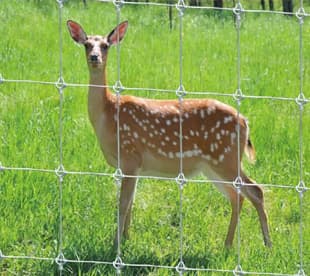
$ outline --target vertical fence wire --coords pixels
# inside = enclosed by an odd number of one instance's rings
[[[179,232],[180,230],[179,237],[179,262],[175,269],[181,276],[185,270],[185,265],[183,259],[183,188],[185,184],[185,180],[183,164],[184,153],[183,150],[183,101],[186,93],[183,84],[183,21],[185,8],[185,4],[183,0],[179,0],[176,7],[178,11],[179,21],[179,87],[176,92],[177,97],[179,102],[179,149],[180,153],[179,162],[179,174],[177,178],[177,182],[179,189]]]
[[[241,189],[243,182],[241,178],[241,167],[240,144],[240,112],[242,96],[241,83],[241,40],[240,42],[241,22],[243,9],[240,1],[237,1],[236,5],[233,11],[235,18],[236,40],[236,48],[237,54],[236,58],[237,82],[237,89],[234,97],[236,101],[237,107],[237,123],[236,127],[237,135],[237,174],[236,178],[233,183],[236,189],[237,195],[237,265],[235,269],[237,276],[242,272],[241,263],[241,246],[240,223],[240,207],[241,209],[240,203]]]
[[[123,88],[121,82],[121,66],[120,39],[119,28],[117,27],[116,31],[117,39],[117,43],[116,48],[117,52],[116,56],[117,62],[117,79],[116,83],[113,88],[116,94],[117,102],[117,115],[116,119],[117,129],[117,169],[115,175],[115,179],[117,187],[117,242],[116,240],[117,246],[117,255],[115,260],[113,264],[116,271],[118,275],[120,275],[123,264],[121,257],[121,234],[123,230],[120,225],[120,207],[121,189],[123,177],[124,177],[122,172],[121,165],[121,153],[120,149],[121,145],[120,134],[120,105],[121,95]],[[117,26],[120,24],[121,14],[121,9],[124,4],[123,0],[113,0],[115,7]]]
[[[60,275],[62,275],[64,266],[68,261],[63,254],[63,186],[64,177],[67,173],[63,165],[63,109],[64,97],[63,93],[66,86],[63,76],[63,47],[62,34],[63,0],[55,0],[58,4],[59,26],[59,76],[58,80],[55,84],[59,94],[59,166],[55,171],[58,178],[59,190],[59,214],[58,255],[54,260],[58,267]],[[303,93],[303,76],[304,72],[303,63],[303,25],[306,14],[303,7],[303,0],[300,0],[299,9],[296,15],[299,21],[299,75],[300,81],[299,94],[296,99],[299,109],[299,182],[296,189],[299,194],[300,222],[299,227],[299,270],[298,275],[305,275],[304,269],[303,226],[304,228],[303,213],[304,204],[303,199],[304,192],[308,190],[305,185],[304,180],[303,151],[303,117],[304,105],[308,102]],[[179,208],[180,216],[179,229],[180,233],[179,254],[180,261],[175,268],[181,276],[187,270],[201,271],[200,269],[187,269],[184,263],[183,258],[183,188],[186,181],[183,171],[183,133],[182,124],[183,120],[182,116],[183,112],[183,98],[186,94],[183,84],[183,20],[184,10],[186,6],[183,0],[179,0],[176,6],[179,13],[179,61],[180,83],[179,87],[176,92],[179,101],[180,123],[179,127],[180,155],[180,163],[179,174],[176,180],[179,186],[180,198],[180,204]],[[121,274],[121,269],[125,264],[121,261],[120,221],[119,213],[120,209],[119,203],[120,191],[121,182],[123,177],[121,167],[119,121],[120,96],[123,89],[120,78],[120,46],[118,42],[117,47],[117,81],[113,88],[116,93],[117,99],[117,151],[118,165],[114,176],[117,186],[118,211],[117,218],[117,256],[113,264],[118,274]],[[241,87],[241,47],[240,38],[241,16],[244,11],[240,0],[236,4],[233,10],[235,16],[237,57],[237,89],[234,95],[233,95],[237,103],[238,121],[237,131],[238,139],[238,175],[233,184],[238,192],[238,204],[237,209],[239,214],[239,203],[240,191],[243,183],[241,178],[240,133],[240,128],[239,121],[241,101],[243,98]],[[237,266],[234,270],[206,269],[202,271],[230,272],[236,275],[250,274],[247,272],[242,271],[240,254],[241,248],[240,225],[240,220],[238,215],[237,230]],[[5,256],[0,247],[0,261],[4,258],[45,260],[50,261],[50,258],[41,258],[25,256]],[[121,7],[128,2],[121,0],[106,1],[113,2],[116,8],[117,25],[120,21]],[[172,269],[174,267],[164,266],[156,266],[151,264],[146,266],[160,268]],[[0,172],[6,169],[2,164],[0,159]],[[5,81],[0,73],[0,84]],[[142,265],[138,265],[128,264],[128,266],[145,267]],[[93,262],[111,265],[113,263],[105,262]],[[290,275],[288,274],[282,274],[268,273],[270,275]],[[119,42],[119,34],[117,31],[117,39]],[[70,261],[83,263],[85,261]],[[255,273],[263,275],[267,273]]]
[[[62,274],[65,262],[65,258],[63,252],[63,184],[65,173],[63,162],[63,107],[64,99],[63,95],[65,86],[63,75],[63,59],[62,55],[63,51],[62,28],[63,6],[63,0],[57,0],[58,6],[58,25],[59,31],[58,29],[59,35],[59,77],[56,86],[58,90],[59,94],[59,166],[56,172],[57,177],[58,175],[59,189],[59,230],[58,237],[59,241],[58,250],[58,255],[55,260],[55,261],[58,266],[59,272],[61,276]]]
[[[296,14],[299,24],[299,83],[300,81],[299,88],[299,94],[296,100],[299,108],[299,183],[297,186],[297,191],[299,194],[299,210],[300,214],[299,231],[299,275],[305,275],[303,268],[304,267],[303,260],[304,259],[303,254],[303,195],[305,191],[305,188],[303,176],[304,171],[303,166],[303,114],[305,99],[303,92],[303,81],[304,69],[303,60],[304,62],[303,53],[303,28],[305,13],[303,5],[303,0],[300,0],[299,4],[299,8]]]

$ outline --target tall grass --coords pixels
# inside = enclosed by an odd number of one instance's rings
[[[273,248],[267,250],[263,245],[256,212],[249,204],[245,204],[241,217],[241,266],[247,271],[297,274],[299,261],[299,223],[301,217],[298,194],[294,188],[299,183],[299,110],[296,102],[271,99],[244,99],[240,111],[250,119],[251,135],[257,150],[257,161],[255,165],[244,164],[248,174],[258,182],[292,186],[292,189],[266,188],[266,206],[269,216]],[[6,167],[22,167],[56,169],[60,162],[59,115],[59,95],[55,86],[10,82],[0,83],[0,163]],[[57,175],[46,173],[5,170],[0,173],[0,250],[6,255],[47,257],[56,258],[59,248],[59,191]],[[246,14],[242,21],[241,36],[241,87],[244,95],[296,98],[299,92],[299,26],[296,19],[275,15]],[[59,39],[57,6],[54,2],[3,0],[0,5],[0,15],[2,39],[0,46],[0,72],[5,79],[25,79],[57,82],[59,75]],[[121,82],[126,87],[144,87],[176,90],[179,84],[179,40],[178,17],[174,10],[173,30],[169,29],[167,10],[161,7],[137,7],[126,5],[121,9],[121,17],[130,21],[130,27],[121,48]],[[116,253],[113,249],[112,240],[116,225],[116,188],[112,178],[86,175],[66,175],[63,184],[63,245],[65,257],[69,259],[114,261]],[[221,93],[234,93],[237,86],[236,57],[236,35],[231,14],[215,14],[209,11],[186,10],[184,20],[183,82],[187,91],[215,91]],[[144,180],[139,183],[136,195],[130,240],[122,244],[122,258],[125,263],[140,263],[164,265],[176,265],[179,260],[179,198],[177,185],[173,182]],[[223,249],[223,244],[230,217],[230,205],[210,184],[189,184],[184,188],[184,261],[186,266],[234,270],[237,263],[236,243],[232,250]],[[102,156],[87,117],[87,87],[69,87],[64,90],[63,123],[63,165],[69,171],[113,172]],[[108,33],[117,23],[113,4],[90,2],[86,8],[79,2],[68,1],[63,8],[63,72],[66,83],[88,84],[88,76],[83,49],[72,42],[66,30],[65,21],[71,19],[80,22],[88,33]],[[0,264],[2,274],[52,274],[57,271],[57,264],[45,261],[4,259]],[[310,228],[309,191],[303,197],[303,255],[305,273],[310,274]],[[310,183],[309,106],[305,104],[303,115],[303,176],[306,186]],[[67,274],[114,275],[114,268],[109,266],[67,263],[64,268]],[[304,26],[304,94],[309,99],[309,22],[307,17]],[[124,268],[124,275],[172,275],[174,270]],[[111,48],[108,69],[110,84],[114,84],[117,78],[116,50]],[[142,92],[124,91],[136,95],[153,98],[174,98],[175,94],[146,91]],[[232,97],[217,95],[220,100],[235,105]],[[210,272],[195,275],[214,275]]]

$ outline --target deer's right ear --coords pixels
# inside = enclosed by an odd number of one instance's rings
[[[78,23],[68,19],[67,24],[71,37],[78,43],[83,44],[86,42],[87,38],[87,36],[83,29]]]

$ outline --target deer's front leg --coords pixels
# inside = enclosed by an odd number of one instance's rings
[[[238,222],[238,220],[242,207],[244,199],[242,195],[240,193],[239,198],[236,191],[231,187],[229,187],[230,191],[229,194],[231,205],[232,210],[230,223],[229,226],[225,242],[225,246],[228,248],[232,247],[235,232]]]
[[[136,178],[128,178],[124,177],[122,181],[120,194],[119,203],[119,223],[115,238],[115,244],[122,241],[121,240],[124,232],[127,237],[128,235],[128,229],[130,224],[131,212],[131,211],[134,195],[136,183]]]

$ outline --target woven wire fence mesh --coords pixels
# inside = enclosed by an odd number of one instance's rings
[[[214,10],[215,8],[199,6],[200,7],[187,6],[183,0],[170,4],[162,3],[102,0],[102,5],[112,5],[115,9],[115,15],[117,23],[121,23],[121,13],[126,5],[137,5],[167,7],[175,10],[178,17],[179,46],[178,59],[179,76],[177,89],[164,89],[141,87],[123,87],[121,80],[121,56],[120,45],[117,46],[117,68],[116,73],[117,79],[114,85],[108,86],[120,98],[123,91],[145,91],[165,93],[173,93],[180,104],[180,109],[186,96],[217,96],[231,98],[234,102],[239,114],[241,110],[241,102],[246,99],[269,100],[295,103],[299,113],[298,121],[299,135],[299,168],[298,173],[299,181],[295,186],[264,183],[257,184],[264,187],[296,190],[299,196],[299,251],[299,266],[294,274],[269,271],[246,271],[242,269],[240,222],[238,223],[237,234],[236,265],[230,269],[188,267],[184,258],[185,250],[183,241],[184,237],[183,206],[183,188],[186,183],[211,183],[209,180],[188,179],[184,173],[183,160],[184,156],[182,145],[182,122],[180,118],[180,160],[179,173],[175,178],[152,176],[136,176],[123,174],[120,165],[121,156],[120,151],[121,143],[118,124],[116,136],[118,147],[118,165],[114,173],[79,171],[68,171],[65,167],[63,157],[64,130],[63,111],[65,101],[63,92],[70,87],[88,87],[88,84],[66,83],[63,68],[63,24],[64,20],[63,11],[65,1],[57,0],[58,8],[59,58],[59,72],[57,80],[48,82],[44,81],[6,79],[5,76],[0,75],[0,85],[11,83],[33,84],[55,86],[59,95],[58,121],[59,125],[58,134],[58,150],[59,166],[55,169],[30,168],[26,167],[9,167],[0,159],[0,172],[11,172],[22,171],[28,173],[32,172],[53,174],[57,176],[59,193],[58,204],[58,232],[57,245],[58,251],[56,257],[42,257],[21,254],[11,255],[0,248],[0,260],[4,261],[9,259],[53,262],[58,269],[60,275],[65,273],[64,269],[67,264],[77,263],[81,264],[104,265],[114,267],[116,273],[121,275],[124,268],[142,268],[170,270],[177,274],[182,275],[187,272],[200,273],[206,272],[225,273],[236,275],[306,275],[304,267],[305,260],[304,253],[304,226],[303,213],[305,192],[310,189],[305,184],[305,167],[303,153],[304,144],[308,142],[303,140],[304,134],[303,118],[305,106],[310,101],[305,96],[303,89],[304,77],[304,57],[303,53],[304,33],[304,20],[309,17],[304,8],[303,1],[301,0],[297,12],[292,14],[274,11],[248,10],[244,9],[241,1],[236,1],[234,8],[217,8],[215,9],[231,12],[236,36],[236,40],[232,42],[236,47],[236,90],[232,93],[227,93],[208,91],[189,91],[184,87],[183,76],[183,40],[184,32],[183,28],[184,16],[188,10]],[[63,188],[67,175],[79,176],[88,175],[114,179],[117,189],[117,200],[119,196],[122,178],[152,179],[160,181],[169,181],[174,182],[178,185],[179,193],[179,215],[178,220],[179,238],[178,247],[179,257],[174,265],[161,265],[149,263],[128,263],[123,259],[123,255],[120,238],[118,237],[115,261],[70,259],[66,257],[63,243],[63,239],[66,234],[63,229]],[[241,75],[242,54],[241,41],[242,32],[243,16],[248,13],[267,13],[270,17],[275,14],[296,16],[299,27],[299,32],[296,36],[299,42],[298,60],[299,66],[299,79],[300,87],[295,97],[260,96],[244,94],[242,90]],[[241,185],[247,185],[243,183],[237,183],[240,176],[240,161],[235,183],[228,183],[232,185],[239,191]],[[239,162],[242,157],[238,156]],[[119,113],[117,121],[119,124]],[[119,216],[117,220],[119,225]]]

